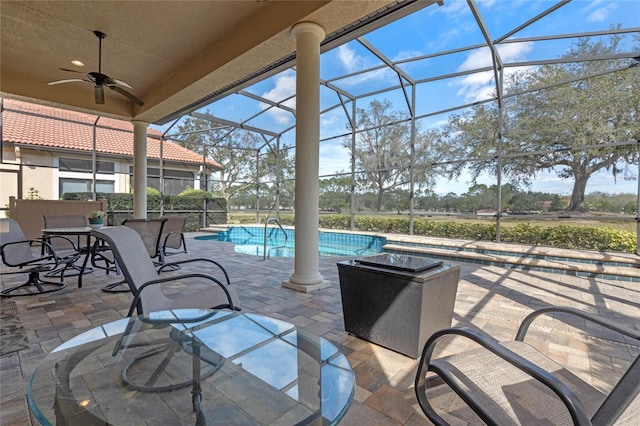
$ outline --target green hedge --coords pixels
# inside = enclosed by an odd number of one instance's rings
[[[149,218],[155,218],[159,216],[161,201],[164,205],[163,210],[165,215],[187,215],[186,231],[197,231],[201,228],[203,207],[203,200],[202,195],[165,195],[163,199],[160,195],[147,194],[147,209]],[[133,194],[121,193],[96,193],[97,200],[107,199],[107,223],[111,225],[119,225],[126,219],[132,217],[133,207]],[[207,224],[221,224],[226,223],[226,200],[219,198],[207,197],[206,203],[207,215]],[[92,199],[93,194],[89,192],[81,192],[77,193],[64,193],[63,200],[87,200]]]
[[[608,227],[559,225],[546,227],[521,223],[522,224],[501,226],[501,241],[522,244],[572,249],[579,249],[636,253],[636,235],[631,232]],[[496,223],[483,224],[454,221],[434,221],[426,219],[416,218],[414,222],[414,235],[470,240],[496,241]],[[391,217],[355,216],[354,223],[356,231],[405,234],[409,234],[409,219],[404,217],[397,218]],[[320,228],[348,230],[350,226],[350,217],[346,215],[320,215],[319,224]],[[290,214],[280,214],[280,222],[284,225],[294,225],[294,216]],[[255,223],[255,216],[241,219],[242,223]]]

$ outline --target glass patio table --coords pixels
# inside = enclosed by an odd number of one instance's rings
[[[45,358],[33,374],[28,389],[28,404],[36,419],[43,424],[111,424],[257,424],[261,425],[336,424],[345,414],[352,400],[354,391],[354,374],[346,357],[330,342],[284,321],[256,314],[222,310],[180,309],[163,311],[112,322],[80,334],[61,345]]]

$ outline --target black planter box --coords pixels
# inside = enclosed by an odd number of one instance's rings
[[[460,271],[460,266],[427,258],[385,253],[385,254],[338,262],[338,266],[345,330],[358,337],[388,348],[413,358],[418,358],[427,339],[436,331],[451,325]]]

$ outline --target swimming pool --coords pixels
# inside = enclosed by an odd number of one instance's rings
[[[319,231],[319,256],[323,257],[338,256],[358,256],[376,254],[382,252],[382,248],[386,241],[384,237],[333,232]],[[196,239],[214,239],[218,241],[233,242],[235,252],[260,256],[264,256],[264,227],[234,226],[225,231],[218,232],[216,239],[208,236],[196,237]],[[267,228],[267,252],[270,257],[294,257],[295,253],[294,243],[295,239],[295,229],[284,229],[287,236],[286,246],[283,230],[279,228]]]

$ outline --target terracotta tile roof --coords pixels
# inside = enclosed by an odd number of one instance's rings
[[[93,124],[98,116],[10,99],[3,99],[4,108],[2,120],[2,137],[4,141],[14,143],[21,146],[48,147],[55,149],[86,151],[91,152],[93,148]],[[96,152],[106,154],[133,157],[133,126],[130,122],[104,117],[100,117],[96,131]],[[202,164],[202,155],[171,142],[165,141],[163,147],[163,160],[168,161]],[[160,159],[160,132],[148,127],[147,150],[147,158]],[[207,160],[207,165],[220,169],[222,165],[212,160]]]

